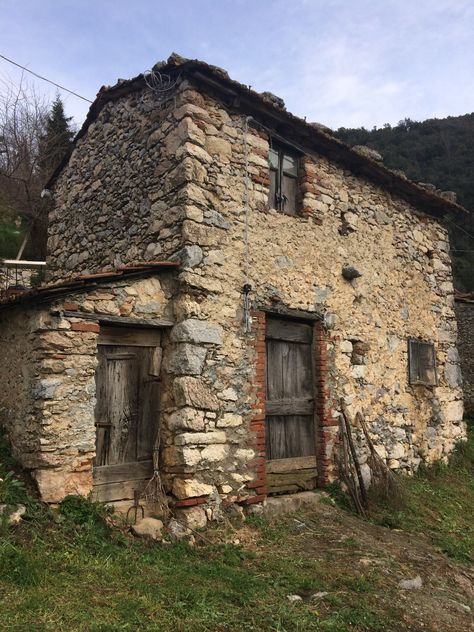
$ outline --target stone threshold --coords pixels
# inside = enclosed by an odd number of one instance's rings
[[[298,493],[281,495],[267,498],[263,505],[263,514],[269,518],[302,510],[310,510],[316,507],[320,503],[323,498],[327,498],[327,494],[322,491],[307,491]]]

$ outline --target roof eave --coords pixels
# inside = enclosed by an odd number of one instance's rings
[[[277,125],[289,126],[291,132],[296,132],[308,148],[319,152],[350,170],[357,175],[364,176],[382,186],[390,192],[398,195],[423,212],[439,220],[448,213],[458,215],[470,212],[462,206],[441,197],[392,171],[380,163],[358,153],[342,141],[311,125],[302,119],[278,108],[264,99],[261,95],[242,84],[229,78],[226,72],[222,70],[198,60],[188,60],[178,64],[174,61],[160,66],[159,73],[165,73],[186,75],[227,97],[238,97],[238,102],[233,105],[251,115],[256,114],[270,119]],[[90,108],[85,121],[75,138],[73,147],[60,163],[46,184],[46,188],[52,188],[63,169],[66,165],[77,141],[85,135],[89,126],[98,116],[103,107],[109,102],[116,100],[146,86],[145,76],[141,74],[132,79],[120,82],[109,88],[102,87]]]

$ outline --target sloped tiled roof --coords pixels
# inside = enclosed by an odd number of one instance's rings
[[[45,284],[39,286],[14,297],[0,302],[0,310],[10,308],[24,303],[32,304],[46,302],[53,300],[61,296],[66,296],[75,292],[83,292],[91,289],[98,285],[124,278],[137,277],[150,274],[157,272],[170,271],[180,266],[179,262],[163,261],[148,261],[122,266],[115,270],[86,275],[81,275],[64,282]]]

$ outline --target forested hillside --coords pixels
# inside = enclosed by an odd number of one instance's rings
[[[351,145],[365,145],[380,152],[383,156],[385,164],[390,168],[403,170],[409,178],[415,181],[435,184],[437,188],[456,192],[460,203],[472,212],[464,218],[449,218],[456,289],[463,291],[474,291],[474,113],[461,116],[442,119],[431,119],[418,123],[407,118],[394,127],[387,124],[383,128],[370,130],[363,128],[354,129],[340,128],[334,133],[337,137]]]

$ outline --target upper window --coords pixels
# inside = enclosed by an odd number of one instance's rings
[[[269,206],[289,215],[296,215],[297,206],[298,178],[298,156],[290,152],[285,148],[272,147],[269,151],[270,183],[269,200]]]
[[[410,384],[421,384],[429,386],[437,386],[436,357],[434,344],[417,340],[410,339],[408,342],[409,364],[409,378]]]

